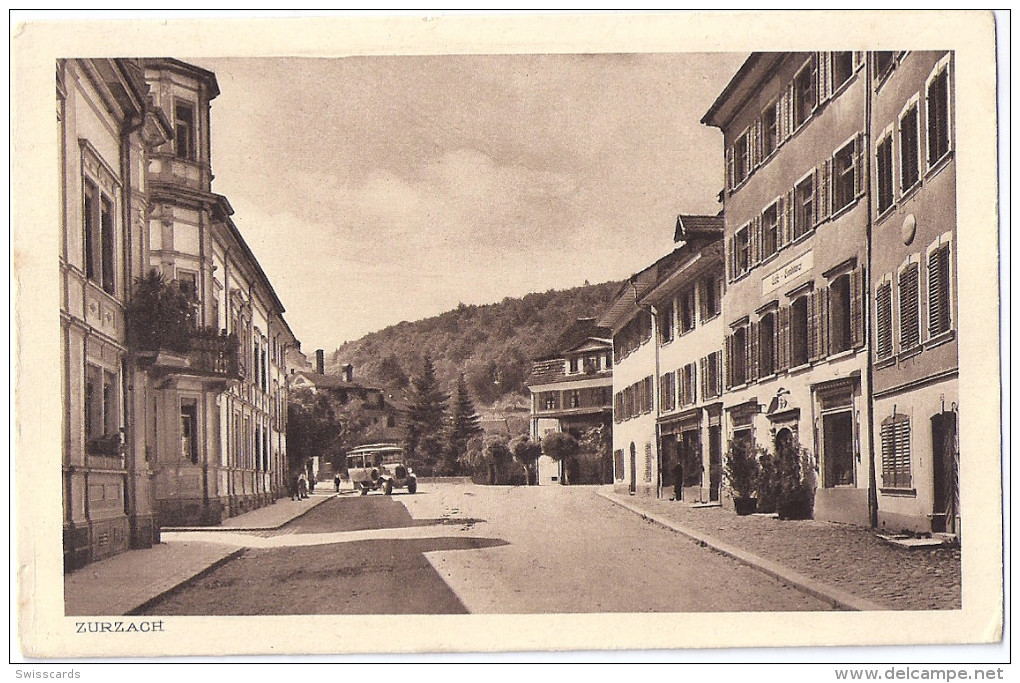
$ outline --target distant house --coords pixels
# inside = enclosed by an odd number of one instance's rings
[[[593,427],[612,428],[612,351],[611,330],[598,326],[594,318],[579,318],[560,337],[553,349],[534,360],[531,374],[526,383],[531,393],[531,438],[537,441],[547,434],[555,432],[568,432],[578,437]],[[543,455],[539,461],[539,484],[558,483],[562,476],[559,464]]]

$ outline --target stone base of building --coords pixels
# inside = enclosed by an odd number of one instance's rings
[[[878,516],[878,530],[884,533],[898,533],[903,532],[924,534],[933,532],[933,519],[927,515],[916,515],[884,511],[879,504]],[[946,527],[954,530],[959,537],[960,518],[956,517],[955,524],[950,524]]]
[[[132,546],[131,524],[127,516],[103,520],[89,520],[80,524],[65,526],[63,530],[63,542],[64,572],[72,571],[92,562],[129,550]]]
[[[150,514],[135,517],[131,519],[131,539],[130,544],[132,549],[149,548],[160,542],[160,532],[155,515]]]
[[[868,495],[867,489],[847,488],[820,488],[816,490],[814,509],[814,519],[818,520],[854,524],[860,526],[869,526]]]
[[[194,499],[177,498],[159,500],[157,504],[158,508],[159,527],[192,526],[214,526],[220,524],[226,516],[224,503],[218,499]]]

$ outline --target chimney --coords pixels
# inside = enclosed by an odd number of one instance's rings
[[[319,349],[315,351],[315,369],[316,373],[320,374],[324,374],[324,349]]]
[[[341,368],[342,377],[344,382],[353,382],[353,365],[348,363],[349,364],[344,364]]]

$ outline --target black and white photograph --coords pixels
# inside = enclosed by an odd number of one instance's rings
[[[995,15],[989,12],[759,12],[352,16],[102,20],[43,17],[11,28],[13,305],[12,542],[19,650],[29,658],[597,651],[993,644],[1003,641],[1005,567],[1000,380]]]

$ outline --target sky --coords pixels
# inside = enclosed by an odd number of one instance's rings
[[[211,104],[213,191],[226,196],[235,210],[234,219],[286,308],[285,317],[307,353],[339,345],[401,321],[422,319],[464,304],[486,304],[529,293],[625,278],[670,250],[677,213],[718,213],[723,176],[722,134],[699,121],[745,59],[747,53],[687,54],[504,55],[312,58],[188,59],[216,74],[221,93]]]

